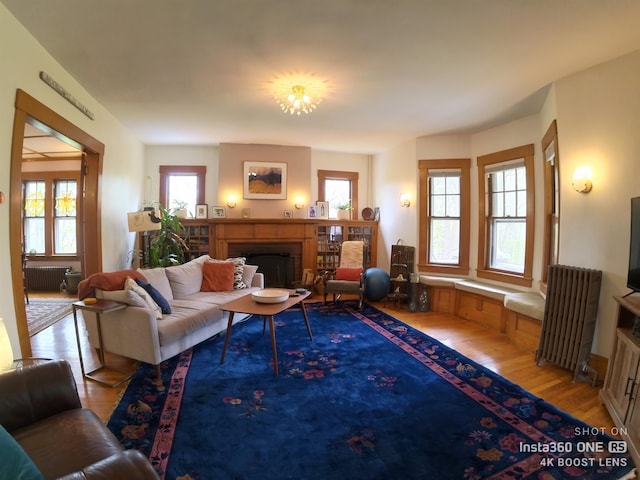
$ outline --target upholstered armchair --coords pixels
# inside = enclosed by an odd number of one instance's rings
[[[339,254],[339,263],[334,274],[326,276],[324,290],[324,303],[326,303],[328,294],[333,294],[333,302],[339,301],[343,294],[348,294],[357,295],[359,300],[358,304],[358,308],[362,308],[364,303],[365,281],[365,273],[367,266],[367,245],[362,241],[346,241],[341,244]]]

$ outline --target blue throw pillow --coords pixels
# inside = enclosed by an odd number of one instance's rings
[[[143,288],[152,298],[156,302],[160,308],[163,314],[171,314],[171,307],[169,303],[165,297],[154,287],[149,283],[142,280],[143,279],[136,278],[135,280],[137,284]]]
[[[0,466],[0,480],[44,480],[44,477],[33,462],[22,448],[8,432],[0,424]]]

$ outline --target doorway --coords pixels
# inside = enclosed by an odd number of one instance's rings
[[[80,227],[78,237],[78,248],[83,277],[102,270],[102,255],[100,222],[99,188],[104,150],[104,145],[23,91],[18,89],[16,96],[11,158],[10,203],[10,246],[13,294],[16,318],[22,358],[31,356],[31,346],[23,297],[22,280],[22,167],[25,125],[30,124],[75,147],[83,152],[84,159],[82,169],[82,207],[79,212]]]

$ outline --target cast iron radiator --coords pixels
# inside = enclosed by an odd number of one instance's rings
[[[591,351],[597,314],[602,275],[602,271],[564,265],[551,265],[548,270],[547,296],[539,346],[536,356],[538,366],[544,360],[575,372],[573,380],[588,380],[590,375],[594,375],[591,383],[595,385],[598,373],[588,365]]]
[[[65,278],[65,272],[72,269],[70,266],[29,266],[25,268],[25,275],[27,290],[30,291],[59,291],[61,284]]]

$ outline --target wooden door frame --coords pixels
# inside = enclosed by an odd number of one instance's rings
[[[27,323],[22,282],[22,227],[22,155],[24,136],[24,127],[28,120],[32,119],[51,130],[52,134],[59,135],[76,143],[85,152],[83,183],[84,194],[80,220],[81,224],[79,243],[79,250],[84,277],[102,270],[101,215],[100,189],[101,184],[104,150],[103,144],[22,90],[18,89],[16,95],[11,155],[10,184],[10,224],[9,228],[10,242],[11,276],[13,288],[13,295],[21,357],[32,356],[31,346]]]

